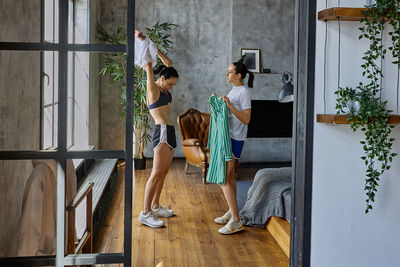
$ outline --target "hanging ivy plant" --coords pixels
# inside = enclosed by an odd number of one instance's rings
[[[349,118],[352,130],[355,131],[359,129],[364,133],[365,139],[361,141],[365,155],[361,157],[367,167],[366,172],[365,191],[367,196],[365,213],[367,213],[371,210],[379,184],[380,177],[385,171],[390,169],[392,161],[397,154],[391,152],[393,143],[395,139],[390,137],[391,130],[394,126],[388,124],[389,116],[392,111],[387,109],[387,102],[381,98],[381,93],[382,87],[381,83],[383,73],[379,62],[385,58],[387,50],[391,51],[394,60],[392,63],[400,67],[400,62],[399,58],[400,52],[400,0],[377,0],[362,14],[366,17],[361,19],[362,26],[359,29],[361,33],[358,39],[366,39],[370,41],[369,49],[364,53],[362,67],[363,71],[362,75],[369,80],[365,83],[360,82],[356,88],[347,87],[339,89],[334,93],[338,95],[336,107],[338,113],[350,112]],[[391,45],[386,49],[382,43],[382,38],[385,28],[388,24],[392,26],[386,28],[391,39]]]

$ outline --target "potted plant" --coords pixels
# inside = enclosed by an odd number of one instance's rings
[[[143,151],[151,137],[149,133],[151,129],[150,120],[150,114],[147,105],[146,90],[147,86],[146,73],[143,69],[136,67],[134,73],[134,115],[133,119],[134,125],[135,147],[134,151],[135,169],[145,169],[145,164],[146,160]],[[120,84],[122,91],[121,97],[122,115],[126,117],[126,84],[127,80],[126,73],[126,53],[105,53],[105,63],[100,73],[102,75],[112,75],[113,81]],[[145,28],[145,33],[157,46],[163,53],[167,54],[170,48],[172,43],[169,32],[174,27],[179,26],[170,22],[160,23],[158,22],[150,28]],[[97,24],[98,39],[104,43],[115,44],[126,44],[126,36],[125,31],[122,26],[118,26],[110,35],[101,25]],[[157,63],[157,65],[161,64],[160,59]]]
[[[366,84],[360,82],[356,88],[347,87],[339,89],[334,93],[338,95],[336,107],[338,113],[350,113],[348,120],[351,120],[351,127],[353,131],[361,129],[365,136],[365,140],[360,141],[364,149],[365,155],[361,157],[366,166],[366,177],[364,189],[367,195],[365,212],[368,213],[372,208],[372,202],[374,202],[381,175],[386,171],[390,169],[392,160],[397,154],[391,152],[393,143],[395,139],[390,137],[391,131],[394,126],[388,124],[389,116],[392,111],[387,109],[387,101],[382,100],[380,92],[382,90],[380,81],[384,76],[381,68],[377,62],[379,60],[383,60],[388,50],[392,52],[394,60],[392,63],[400,67],[399,55],[400,49],[400,0],[376,0],[368,5],[369,9],[362,13],[365,17],[361,19],[362,27],[359,28],[360,32],[359,39],[366,39],[370,41],[369,49],[364,53],[362,67],[363,71],[362,75],[369,80]],[[386,27],[391,38],[392,44],[385,48],[382,42],[382,34],[387,24],[391,25],[391,27]],[[360,103],[354,106],[353,103]]]

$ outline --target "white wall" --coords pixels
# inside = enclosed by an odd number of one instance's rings
[[[386,172],[381,179],[373,210],[368,214],[364,214],[366,196],[363,189],[365,184],[365,166],[360,157],[364,154],[359,141],[363,139],[361,132],[353,133],[349,126],[332,126],[314,122],[313,192],[312,199],[312,218],[311,267],[370,266],[399,266],[397,259],[400,247],[400,196],[398,192],[400,188],[400,157],[396,157],[393,162],[392,169]],[[335,96],[333,92],[337,89],[338,67],[338,30],[339,26],[337,21],[328,21],[328,28],[326,82],[326,111],[324,107],[324,53],[326,22],[317,21],[315,97],[315,113],[335,113]],[[356,22],[340,22],[341,46],[341,78],[340,86],[356,86],[361,78],[361,56],[369,44],[364,40],[358,41],[360,23]],[[389,100],[389,108],[396,112],[396,94],[397,68],[391,66],[388,59],[384,64],[385,78],[383,96]],[[400,127],[396,126],[392,135],[397,139],[394,146],[394,151],[398,153],[400,149]],[[360,0],[341,1],[342,5],[355,7],[364,5],[366,1]],[[326,9],[326,0],[317,0],[317,10]],[[328,8],[338,6],[338,1],[328,1]]]

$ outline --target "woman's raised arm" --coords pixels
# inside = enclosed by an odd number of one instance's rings
[[[150,102],[150,104],[156,101],[159,97],[160,92],[155,82],[154,77],[154,73],[152,63],[151,61],[144,66],[144,68],[147,74],[147,97],[148,105]]]
[[[168,67],[172,67],[173,63],[164,53],[159,50],[158,49],[158,53],[157,53],[161,60],[164,65]]]

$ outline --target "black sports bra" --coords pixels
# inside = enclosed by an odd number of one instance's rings
[[[158,100],[147,107],[150,109],[150,110],[155,108],[167,105],[172,102],[172,96],[169,92],[165,93],[164,92],[160,90],[160,95]]]

